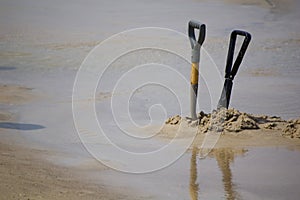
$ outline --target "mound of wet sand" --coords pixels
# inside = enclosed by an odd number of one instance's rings
[[[187,117],[182,117],[177,115],[166,120],[166,124],[175,126],[180,125],[184,120],[189,126],[198,128],[198,133],[201,134],[211,131],[227,133],[234,133],[243,132],[244,130],[248,130],[248,132],[252,130],[269,130],[280,131],[282,136],[293,138],[300,138],[300,119],[290,120],[286,121],[277,116],[257,115],[250,114],[243,112],[241,112],[233,108],[227,109],[221,108],[223,109],[215,110],[211,113],[204,113],[202,110],[198,115],[198,119],[194,120]]]

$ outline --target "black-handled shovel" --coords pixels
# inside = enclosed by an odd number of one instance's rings
[[[190,101],[191,117],[193,120],[197,119],[196,110],[197,95],[198,87],[199,66],[200,58],[200,49],[205,39],[206,25],[199,22],[194,21],[190,21],[188,24],[188,33],[192,49],[192,54],[191,59],[192,65],[190,82],[191,80],[191,90],[190,95],[191,93]],[[195,34],[195,29],[199,29],[199,36],[197,40],[196,41]]]
[[[228,108],[229,106],[230,98],[233,84],[233,80],[237,72],[242,61],[248,46],[251,40],[251,35],[247,32],[239,30],[234,30],[231,34],[229,47],[225,71],[225,80],[223,88],[220,99],[218,103],[218,109],[224,107],[224,108]],[[238,35],[243,36],[245,37],[240,50],[234,63],[234,65],[233,62],[234,53],[236,42],[236,40]]]

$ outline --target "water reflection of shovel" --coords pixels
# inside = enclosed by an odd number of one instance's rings
[[[247,151],[244,149],[221,148],[220,148],[215,148],[211,154],[211,156],[215,158],[217,162],[219,168],[222,174],[222,179],[225,195],[227,200],[240,199],[240,195],[239,194],[236,190],[235,184],[233,182],[233,175],[230,166],[236,156],[243,156]],[[198,200],[200,193],[200,188],[199,183],[197,183],[198,176],[197,167],[197,162],[196,158],[198,150],[197,146],[193,146],[192,151],[190,165],[190,178],[189,189],[191,200]]]
[[[251,35],[247,32],[238,30],[234,30],[231,34],[229,47],[225,71],[225,80],[222,92],[220,99],[218,103],[218,108],[225,107],[223,108],[228,108],[233,84],[233,80],[238,70],[246,51],[249,44],[251,40]],[[234,63],[235,64],[233,64],[233,60],[235,47],[237,35],[244,36],[245,38],[243,42],[240,50]]]
[[[195,21],[190,21],[188,24],[188,33],[192,49],[192,55],[191,60],[192,64],[191,75],[191,94],[190,101],[191,101],[190,105],[191,113],[191,117],[193,120],[197,119],[196,110],[197,95],[198,87],[199,66],[200,56],[200,49],[205,39],[206,25]],[[196,41],[195,34],[195,29],[199,29],[199,36],[197,40]]]

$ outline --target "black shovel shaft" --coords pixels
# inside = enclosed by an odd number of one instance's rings
[[[225,79],[224,85],[222,91],[221,96],[218,103],[218,107],[217,107],[218,109],[224,107],[222,108],[226,108],[228,109],[230,101],[231,91],[232,91],[233,81],[230,79]]]

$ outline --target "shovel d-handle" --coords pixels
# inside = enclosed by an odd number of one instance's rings
[[[229,78],[233,80],[237,72],[245,54],[248,46],[251,40],[251,36],[250,33],[244,31],[238,30],[233,30],[230,37],[230,42],[228,52],[226,65],[225,72],[225,78]],[[238,35],[243,36],[244,36],[244,40],[241,47],[236,59],[233,65],[233,68],[232,66],[234,54],[235,49],[236,41]]]
[[[188,33],[192,49],[194,49],[194,48],[197,44],[201,46],[203,43],[205,39],[206,32],[206,28],[205,24],[203,24],[199,22],[192,20],[188,23]],[[196,41],[195,33],[195,29],[198,29],[199,31],[199,35],[197,40]]]
[[[230,38],[230,42],[228,52],[226,65],[225,70],[225,80],[220,99],[218,103],[218,108],[222,108],[223,107],[228,109],[230,100],[233,83],[234,78],[237,73],[237,72],[246,52],[248,46],[251,40],[251,36],[250,33],[244,31],[238,30],[234,30],[231,34]],[[244,40],[241,47],[234,64],[233,65],[233,60],[236,42],[237,37],[238,35],[243,36],[244,36]]]
[[[199,66],[200,58],[200,49],[205,39],[206,25],[199,22],[191,20],[188,24],[188,31],[189,39],[191,44],[192,52],[191,60],[192,64],[191,73],[191,80],[190,78],[191,84],[191,90],[190,95],[191,93],[190,102],[191,118],[193,119],[197,119],[196,110],[197,95],[198,89]],[[195,30],[198,29],[199,31],[199,35],[197,39],[196,40],[195,34]]]

